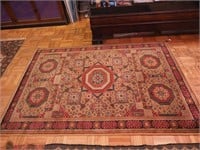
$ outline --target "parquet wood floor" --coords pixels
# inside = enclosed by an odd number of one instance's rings
[[[26,68],[35,52],[39,48],[48,48],[69,47],[85,45],[91,45],[91,33],[89,24],[89,20],[85,19],[73,24],[61,26],[42,27],[6,30],[1,30],[1,39],[10,39],[25,38],[25,42],[16,55],[4,74],[0,79],[0,88],[1,86],[0,95],[0,114],[1,118],[6,110],[7,106],[21,79]],[[38,144],[57,143],[80,144],[90,144],[113,145],[130,145],[153,144],[176,143],[191,143],[200,142],[199,135],[185,134],[181,134],[176,136],[168,135],[132,135],[117,134],[107,135],[83,135],[49,134],[0,134],[0,149],[4,148],[6,141],[11,141],[15,144]],[[199,36],[197,33],[192,35],[163,36],[151,37],[142,37],[105,40],[105,44],[117,43],[117,44],[121,43],[162,42],[167,42],[171,49],[187,80],[198,100],[200,103],[200,59]]]

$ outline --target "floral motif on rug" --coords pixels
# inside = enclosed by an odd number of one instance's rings
[[[198,132],[199,124],[199,113],[196,101],[185,81],[176,63],[165,44],[161,43],[148,43],[144,44],[112,45],[105,45],[77,48],[55,49],[42,49],[37,51],[32,60],[23,78],[1,123],[1,129],[4,131],[60,131],[70,133],[96,133],[131,132]]]
[[[1,47],[0,60],[0,64],[1,72],[0,76],[2,76],[2,75],[5,71],[7,67],[10,63],[17,52],[21,46],[23,44],[24,40],[8,40],[4,41],[0,41]]]

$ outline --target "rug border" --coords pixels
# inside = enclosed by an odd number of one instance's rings
[[[85,149],[92,149],[96,150],[100,148],[101,149],[131,149],[149,149],[147,150],[154,149],[161,149],[165,148],[168,150],[173,148],[177,149],[181,148],[192,148],[197,149],[200,147],[200,143],[199,142],[185,143],[169,143],[151,144],[119,144],[115,145],[111,144],[112,145],[106,144],[78,144],[62,143],[54,142],[50,143],[34,144],[31,143],[27,144],[13,144],[13,142],[12,141],[8,141],[2,148],[8,148],[6,147],[10,145],[10,148],[19,149],[23,148],[28,148],[33,146],[34,149],[39,149],[44,150],[48,148],[55,148],[58,146],[63,148],[63,147],[68,149],[71,148],[76,148],[79,150],[84,148]]]
[[[167,43],[166,42],[164,43],[166,47],[167,47],[170,54],[174,61],[177,66],[178,71],[179,71],[182,76],[185,83],[189,91],[190,92],[193,99],[197,107],[200,107],[200,102],[198,102],[198,100],[195,94],[194,93],[194,92],[189,84],[189,83],[184,74],[183,71],[182,71],[179,63],[176,59],[172,51],[170,50],[175,48],[171,48],[173,47],[171,46]]]
[[[35,55],[37,51],[36,49],[33,54],[33,55],[29,61],[26,65],[24,71],[23,70],[22,75],[19,80],[17,84],[15,89],[13,91],[8,101],[8,105],[6,106],[5,107],[3,113],[1,114],[0,123],[1,124],[6,114],[7,110],[8,110],[11,103],[15,95],[16,94],[21,82],[22,82],[23,79],[25,74],[27,71]],[[7,41],[11,41],[9,40],[4,40]],[[24,40],[25,42],[25,37]],[[1,129],[0,132],[1,134]]]
[[[150,148],[166,146],[175,146],[180,145],[187,146],[187,145],[191,146],[196,145],[198,144],[200,147],[200,142],[194,142],[192,143],[176,143],[156,144],[154,145],[146,144],[130,145],[132,144],[126,145],[121,145],[123,144],[115,145],[110,145],[106,144],[106,145],[101,144],[103,145],[97,144],[78,144],[62,143],[49,143],[40,145],[36,144],[28,144],[26,145],[31,145],[40,146],[44,147],[48,145],[57,145],[72,146],[82,146],[86,147],[89,146],[96,147],[94,146],[105,148],[115,148],[120,147],[125,148],[132,147],[139,148],[143,147]],[[17,146],[25,146],[23,145],[14,145],[14,147]]]
[[[82,147],[93,146],[89,148],[97,147],[102,148],[103,148],[107,149],[105,148],[110,148],[114,149],[119,147],[120,148],[128,148],[126,149],[133,148],[137,148],[154,149],[165,148],[166,146],[166,148],[170,146],[174,146],[175,148],[180,145],[181,146],[194,146],[199,145],[200,148],[200,142],[196,142],[194,143],[174,143],[158,144],[152,145],[148,144],[132,145],[131,144],[127,145],[121,145],[123,144],[117,145],[107,145],[93,144],[95,145],[89,144],[72,144],[56,143],[51,143],[43,145],[45,147],[49,145],[60,145],[69,146],[67,145],[72,146],[84,146]]]
[[[182,132],[183,129],[162,129],[162,132],[158,131],[155,131],[155,129],[147,129],[149,130],[144,132],[145,128],[142,129],[129,129],[128,128],[126,132],[124,128],[123,131],[116,131],[116,129],[115,128],[112,132],[110,129],[100,129],[98,132],[97,130],[93,131],[85,129],[80,129],[80,132],[78,129],[74,129],[77,131],[70,130],[72,131],[69,131],[65,129],[59,130],[58,129],[51,131],[53,130],[37,130],[39,129],[33,130],[17,130],[19,131],[13,130],[0,130],[0,134],[27,134],[31,133],[35,134],[39,134],[43,133],[48,134],[56,134],[54,133],[61,134],[63,133],[68,134],[76,134],[76,135],[84,133],[84,134],[103,135],[116,134],[125,135],[123,134],[130,135],[152,135],[153,132],[156,135],[163,135],[164,132],[169,134],[167,135],[199,135],[200,131],[200,127],[199,129],[185,129]],[[65,49],[72,48],[72,49],[76,48],[97,47],[113,46],[120,45],[139,45],[143,44],[144,45],[149,44],[153,44],[164,45],[167,49],[174,61],[176,66],[184,81],[188,89],[189,90],[194,101],[196,106],[199,107],[200,104],[199,104],[196,96],[188,83],[185,76],[180,68],[180,66],[175,58],[174,54],[171,51],[172,47],[166,42],[148,42],[140,43],[142,42],[138,43],[133,43],[115,44],[111,44],[91,45],[75,46],[71,46],[55,48],[41,48],[37,47],[33,54],[31,59],[30,60],[27,64],[19,81],[16,86],[16,88],[10,98],[9,103],[6,107],[4,112],[2,113],[2,117],[0,120],[0,124],[1,124],[14,97],[29,67],[36,53],[40,50],[45,51],[45,50],[60,49]],[[141,132],[137,132],[140,131],[141,130]],[[90,51],[92,50],[87,50]]]

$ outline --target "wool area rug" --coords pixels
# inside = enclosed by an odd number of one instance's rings
[[[1,48],[0,52],[1,50],[0,57],[0,64],[1,72],[0,76],[2,76],[2,75],[5,71],[7,67],[10,63],[21,46],[23,44],[24,40],[20,40],[22,39],[18,40],[4,40],[0,41]]]
[[[150,145],[128,146],[110,146],[92,145],[72,145],[55,143],[55,144],[37,145],[30,144],[28,145],[13,145],[11,144],[6,146],[6,150],[199,150],[200,146],[199,143],[192,143],[186,144],[188,143],[178,144],[173,144],[155,145]]]
[[[173,133],[178,132],[198,132],[199,126],[199,112],[195,97],[191,92],[179,68],[171,54],[167,46],[163,43],[147,43],[143,44],[107,45],[59,49],[39,49],[35,54],[13,98],[1,123],[1,132],[9,132],[13,133],[18,132],[34,132],[38,133],[42,132],[65,133],[118,133],[122,132],[129,133],[135,132],[140,133],[156,132],[160,133],[169,132]]]

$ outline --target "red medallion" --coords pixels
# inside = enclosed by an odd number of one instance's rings
[[[145,67],[149,69],[155,69],[159,67],[161,63],[159,59],[160,58],[155,57],[157,56],[151,55],[143,55],[140,59],[141,64]]]
[[[173,91],[167,86],[162,84],[153,84],[153,86],[152,84],[148,90],[150,96],[152,100],[153,100],[162,105],[163,104],[167,105],[171,103],[174,99],[175,95],[174,97]]]
[[[93,93],[102,93],[111,87],[114,81],[114,75],[112,71],[107,67],[101,64],[97,64],[87,69],[82,75],[82,84],[85,88]]]

